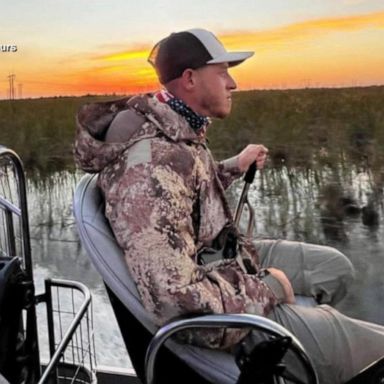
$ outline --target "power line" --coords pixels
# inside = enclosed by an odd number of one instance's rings
[[[16,76],[15,74],[11,74],[8,76],[9,84],[9,98],[10,100],[14,100],[15,99],[15,95],[14,82]]]

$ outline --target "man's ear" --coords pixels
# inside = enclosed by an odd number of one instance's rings
[[[188,90],[192,90],[196,85],[196,74],[194,70],[192,69],[185,69],[181,77],[182,83],[185,89]]]

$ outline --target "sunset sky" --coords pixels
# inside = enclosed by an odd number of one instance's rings
[[[355,86],[384,84],[384,0],[199,0],[187,1],[179,0],[141,0],[137,1],[121,0],[14,0],[1,4],[0,43],[0,99],[8,98],[9,89],[9,75],[15,74],[14,87],[16,97],[38,97],[42,96],[123,93],[153,90],[159,87],[153,70],[146,60],[151,47],[159,40],[172,32],[195,27],[206,28],[216,33],[228,50],[255,50],[254,57],[232,71],[240,89]],[[17,52],[3,52],[6,46],[17,46]]]

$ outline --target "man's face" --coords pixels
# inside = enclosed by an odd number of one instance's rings
[[[236,89],[236,84],[235,82],[228,72],[228,63],[222,63],[220,64],[211,64],[195,70],[196,88],[196,99],[198,106],[198,113],[205,116],[219,118],[224,118],[231,112],[232,100],[231,94],[232,90]]]

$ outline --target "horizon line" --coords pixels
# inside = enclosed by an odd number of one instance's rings
[[[231,91],[234,93],[250,92],[259,91],[289,91],[312,90],[333,90],[354,89],[373,88],[377,88],[384,87],[384,83],[380,84],[362,85],[347,85],[325,86],[309,86],[286,88],[277,88],[273,87],[269,88],[256,88],[237,90]],[[111,93],[87,93],[80,95],[60,95],[44,96],[26,97],[10,99],[11,98],[0,98],[0,102],[5,101],[37,100],[44,99],[74,98],[97,97],[123,97],[121,98],[132,96],[138,94],[134,92],[132,94],[124,93],[119,93],[113,92]],[[156,92],[156,90],[145,92],[139,92],[143,94],[147,93],[150,94]]]

